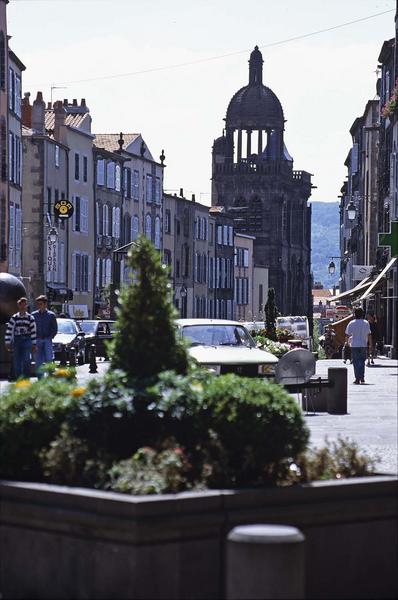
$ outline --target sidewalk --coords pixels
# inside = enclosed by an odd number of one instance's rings
[[[397,425],[398,417],[397,410],[398,388],[398,362],[384,357],[376,358],[374,366],[366,367],[365,376],[366,383],[362,385],[354,385],[353,367],[349,364],[345,365],[341,359],[335,360],[322,360],[317,362],[316,375],[326,377],[329,367],[347,367],[348,373],[348,415],[330,415],[326,413],[313,413],[309,411],[305,413],[305,420],[311,431],[310,441],[313,446],[323,446],[326,435],[330,441],[337,440],[338,436],[348,437],[358,443],[359,447],[372,456],[380,456],[381,460],[377,468],[378,472],[385,473],[398,473],[397,449],[398,429]],[[102,375],[109,367],[109,362],[97,361],[98,374],[89,374],[89,364],[77,368],[79,384],[85,384],[91,379]],[[8,381],[0,381],[0,393],[8,386]],[[297,394],[297,399],[301,404],[301,398]]]
[[[347,367],[348,373],[348,415],[330,415],[326,413],[306,413],[306,420],[311,432],[311,443],[315,446],[322,445],[326,436],[331,440],[336,440],[338,436],[348,437],[358,443],[361,449],[365,450],[372,456],[380,456],[381,460],[377,468],[378,472],[387,473],[398,473],[397,459],[398,417],[397,411],[398,389],[398,361],[379,356],[375,361],[376,364],[365,368],[365,384],[357,385],[352,384],[355,378],[352,365],[343,363],[342,359],[334,360],[322,360],[317,362],[316,374],[323,377],[327,377],[328,367]]]

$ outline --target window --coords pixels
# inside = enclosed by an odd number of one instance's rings
[[[87,156],[83,156],[83,182],[87,182],[88,180],[88,160]]]
[[[107,163],[107,188],[110,189],[114,189],[115,187],[115,164],[111,161]]]
[[[9,132],[9,179],[12,183],[14,180],[15,174],[15,170],[14,149],[14,137],[13,133]]]
[[[105,160],[103,159],[98,159],[97,162],[97,185],[102,186],[106,185],[105,184]]]
[[[217,244],[220,244],[220,246],[223,242],[223,237],[222,239],[223,233],[223,229],[222,225],[217,225]]]
[[[72,255],[72,286],[75,291],[82,292],[86,292],[90,291],[91,266],[91,258],[88,254],[75,252]]]
[[[74,207],[74,211],[73,215],[74,221],[74,231],[79,232],[81,229],[81,206],[80,197],[76,196],[75,198]]]
[[[229,246],[233,246],[233,228],[232,226],[228,226],[228,244]]]
[[[139,171],[134,169],[133,173],[132,190],[132,196],[134,200],[138,201],[139,199]]]
[[[80,204],[81,206],[81,216],[80,231],[84,233],[88,233],[88,199],[86,198],[81,198]]]
[[[155,220],[155,247],[156,249],[160,249],[161,245],[161,224],[160,217],[156,215]]]
[[[10,252],[9,255],[9,265],[13,267],[13,258],[14,254],[13,252],[15,241],[15,211],[14,206],[11,202],[9,208],[9,248]]]
[[[74,175],[75,180],[78,181],[80,177],[80,157],[78,153],[75,153],[74,155],[74,159],[75,163],[74,170],[75,170]]]
[[[161,203],[161,182],[160,177],[156,177],[155,196],[155,200],[156,204],[160,205]]]
[[[112,263],[110,258],[107,258],[106,261],[105,281],[105,285],[108,286],[112,283]]]
[[[16,206],[15,209],[15,267],[20,267],[21,261],[21,232],[22,234],[21,227],[21,210],[19,206]]]
[[[116,164],[115,167],[115,190],[119,192],[121,191],[121,168],[119,164]]]
[[[147,174],[146,177],[146,202],[148,203],[152,202],[152,176],[151,174]]]
[[[101,269],[102,263],[101,258],[97,258],[96,263],[96,288],[100,288],[101,286],[102,281],[101,278]]]
[[[189,247],[186,245],[184,249],[184,267],[183,276],[185,277],[189,277]]]
[[[6,83],[6,49],[5,36],[2,30],[0,33],[0,88],[5,91]]]
[[[132,241],[136,241],[138,237],[139,233],[139,221],[138,216],[134,215],[132,218],[131,225],[131,239]]]
[[[65,243],[60,241],[59,246],[58,258],[59,262],[58,267],[57,273],[58,271],[58,281],[61,282],[65,282]]]
[[[108,205],[104,204],[102,210],[103,217],[102,220],[103,229],[102,230],[102,234],[105,236],[109,235],[109,210]]]
[[[15,93],[14,108],[15,112],[18,117],[21,117],[21,78],[19,75],[15,74]]]
[[[249,265],[249,251],[248,249],[244,249],[243,252],[243,265],[244,267],[248,267]]]
[[[10,66],[8,71],[9,75],[8,87],[9,109],[13,111],[15,108],[15,75],[14,71]]]
[[[115,238],[120,238],[120,208],[118,207],[113,207],[112,210],[112,236]]]
[[[55,150],[54,148],[55,156],[55,166],[58,167],[60,166],[60,147],[57,145],[55,145]]]
[[[170,210],[166,209],[165,213],[165,217],[164,228],[165,233],[171,233],[171,214]]]
[[[145,235],[147,238],[147,239],[151,240],[151,236],[152,222],[151,217],[150,215],[146,215],[145,222]]]
[[[133,189],[132,188],[132,181],[131,170],[128,168],[124,168],[123,171],[123,194],[125,198],[132,198]]]
[[[0,135],[1,153],[1,177],[2,181],[7,181],[7,137],[5,119],[4,117],[1,117]]]
[[[178,260],[176,260],[176,277],[179,278],[180,276],[180,261]]]

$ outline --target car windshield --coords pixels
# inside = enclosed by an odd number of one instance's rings
[[[84,333],[95,333],[95,329],[97,324],[96,322],[86,321],[81,321],[80,324],[80,326]]]
[[[209,325],[196,325],[186,326],[182,328],[182,335],[189,340],[190,345],[226,346],[239,346],[254,347],[255,343],[248,332],[243,326],[237,325],[217,325],[211,324]]]
[[[74,321],[61,319],[57,319],[58,331],[58,333],[67,334],[75,334],[77,331],[77,327]]]

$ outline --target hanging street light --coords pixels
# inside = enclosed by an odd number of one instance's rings
[[[356,217],[356,207],[352,199],[351,199],[347,207],[347,212],[348,220],[350,221],[354,221]]]
[[[328,267],[328,271],[330,275],[334,275],[336,269],[334,261],[333,260],[329,263]]]
[[[58,233],[54,226],[49,230],[47,238],[49,242],[53,243],[57,242],[58,237]]]

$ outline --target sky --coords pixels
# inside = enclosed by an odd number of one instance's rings
[[[27,68],[23,75],[23,92],[30,91],[32,101],[39,89],[46,100],[85,98],[93,119],[93,133],[141,133],[155,160],[165,151],[165,190],[178,193],[181,187],[188,198],[194,192],[197,200],[208,206],[211,202],[211,152],[213,141],[221,135],[228,104],[235,91],[248,84],[248,59],[255,44],[259,46],[264,58],[263,82],[275,92],[282,104],[285,117],[285,142],[294,162],[294,169],[312,172],[315,187],[311,200],[336,202],[346,174],[344,164],[351,142],[349,130],[356,117],[362,115],[367,101],[375,98],[378,58],[383,41],[394,36],[395,0],[249,0],[51,0],[10,0],[8,7],[8,33],[11,37],[10,46]],[[387,11],[391,12],[301,39],[292,39]]]

